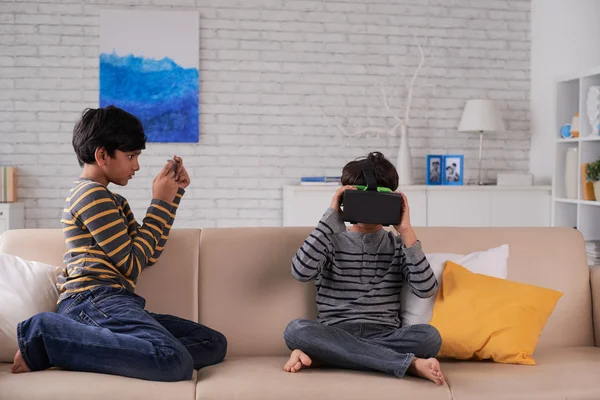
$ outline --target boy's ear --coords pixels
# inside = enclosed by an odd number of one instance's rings
[[[96,149],[95,154],[95,158],[96,162],[100,167],[104,166],[106,162],[107,154],[105,147],[101,147]]]

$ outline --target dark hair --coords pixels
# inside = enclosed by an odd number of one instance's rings
[[[116,150],[127,152],[145,149],[146,137],[141,121],[133,115],[121,109],[111,105],[104,108],[93,109],[89,108],[84,111],[80,119],[74,126],[72,144],[80,166],[95,163],[95,151],[99,148],[104,147],[110,157],[114,157]]]
[[[386,159],[382,153],[378,152],[371,152],[365,157],[359,158],[350,162],[343,167],[341,181],[342,185],[367,185],[363,173],[364,166],[371,164],[374,170],[374,174],[377,181],[378,186],[386,187],[394,191],[397,189],[399,179],[397,171],[391,162]]]

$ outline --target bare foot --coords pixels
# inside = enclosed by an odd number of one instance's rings
[[[286,364],[285,363],[284,370],[287,372],[291,372],[293,373],[305,368],[309,367],[312,363],[310,357],[300,350],[296,349],[291,354],[290,358]]]
[[[11,368],[11,372],[16,374],[19,373],[31,372],[31,371],[25,362],[21,354],[20,350],[18,350],[14,358],[14,362]]]
[[[412,375],[427,379],[439,385],[443,385],[445,382],[444,376],[443,376],[440,365],[438,360],[434,358],[424,359],[414,357],[409,367],[407,372]]]

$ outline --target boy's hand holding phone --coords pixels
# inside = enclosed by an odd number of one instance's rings
[[[157,199],[162,200],[169,203],[173,202],[174,198],[177,193],[178,187],[177,181],[174,178],[176,173],[173,168],[173,162],[172,160],[166,164],[156,177],[153,182],[152,189],[152,194],[153,198]]]
[[[172,164],[171,168],[174,173],[174,178],[177,183],[179,188],[186,189],[191,182],[191,180],[187,171],[183,165],[183,161],[182,158],[175,155],[172,160],[168,160]]]

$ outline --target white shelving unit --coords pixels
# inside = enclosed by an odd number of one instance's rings
[[[583,199],[583,180],[581,168],[582,164],[598,160],[600,156],[600,134],[592,135],[592,128],[588,119],[586,103],[588,89],[592,86],[600,86],[600,67],[593,70],[562,77],[556,80],[556,128],[553,134],[556,139],[555,152],[555,163],[553,175],[552,214],[552,225],[573,227],[579,230],[583,235],[585,240],[600,240],[600,201],[589,201]],[[566,198],[565,178],[565,170],[566,156],[568,149],[573,147],[578,149],[577,188],[577,199]],[[580,116],[580,134],[578,138],[561,138],[560,129],[566,123],[570,123],[573,116],[578,112]]]
[[[24,203],[20,202],[15,202],[13,203],[0,203],[0,234],[8,230],[15,229],[23,229],[25,224]]]

